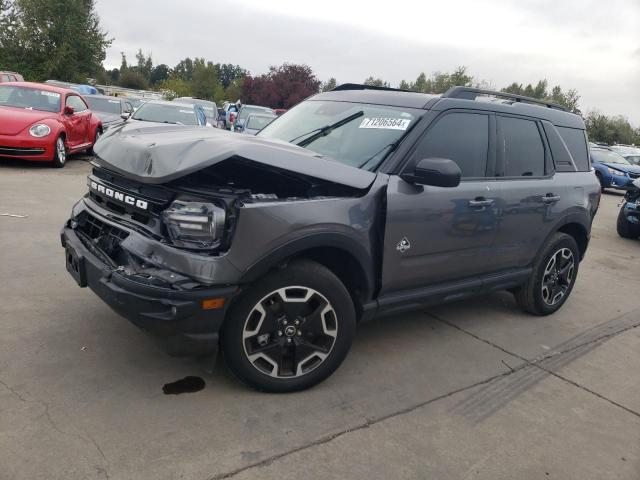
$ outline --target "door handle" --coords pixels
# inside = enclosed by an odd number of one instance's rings
[[[546,204],[549,204],[554,203],[559,201],[561,197],[559,195],[547,194],[547,195],[542,197],[542,202]]]
[[[479,197],[477,198],[468,202],[469,207],[476,208],[491,206],[495,203],[493,199],[486,199],[483,197]]]

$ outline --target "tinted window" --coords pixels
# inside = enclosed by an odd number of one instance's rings
[[[87,107],[80,97],[76,96],[69,96],[66,101],[66,106],[70,106],[70,107],[74,108],[75,112],[79,112],[83,111],[87,109]]]
[[[498,146],[499,157],[503,159],[504,167],[504,176],[510,177],[529,176],[544,176],[545,167],[545,151],[537,124],[532,121],[507,117],[498,117],[499,130],[500,130]]]
[[[435,157],[452,159],[461,169],[463,177],[481,177],[485,176],[488,154],[488,145],[489,141],[488,132],[489,116],[480,114],[450,113],[439,119],[435,125],[430,128],[419,144],[413,156],[414,161]]]
[[[581,171],[587,171],[590,169],[589,164],[586,138],[583,130],[561,127],[556,127],[566,145],[572,157],[577,169]]]

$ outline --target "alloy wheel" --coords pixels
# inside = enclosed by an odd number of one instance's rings
[[[290,286],[275,290],[262,298],[251,310],[244,323],[242,337],[244,352],[251,365],[262,373],[277,378],[293,378],[302,376],[314,370],[323,363],[332,351],[338,332],[338,325],[335,310],[327,298],[314,289],[301,286]]]
[[[56,152],[58,161],[60,164],[64,164],[66,160],[66,149],[64,143],[63,137],[59,137],[56,142]]]
[[[574,256],[572,252],[569,248],[561,248],[554,253],[550,258],[544,272],[542,282],[542,297],[545,303],[550,306],[555,305],[562,300],[570,288],[573,281],[575,266]]]

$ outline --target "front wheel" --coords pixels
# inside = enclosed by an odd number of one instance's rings
[[[91,155],[94,153],[93,149],[96,143],[102,135],[103,132],[102,132],[101,128],[98,128],[95,133],[94,140],[94,141],[91,147],[90,147],[86,150],[87,154]]]
[[[515,292],[516,299],[523,310],[536,315],[547,315],[555,312],[562,306],[569,296],[574,286],[578,271],[580,254],[576,241],[572,236],[558,232],[551,237],[534,263],[531,275],[524,285]]]
[[[617,222],[617,232],[621,237],[629,239],[637,239],[640,235],[640,225],[635,225],[630,222],[626,217],[624,212],[625,206],[623,205],[620,210],[618,215]]]
[[[596,171],[596,176],[600,184],[601,192],[604,193],[605,191],[604,181],[601,173]]]
[[[226,364],[240,380],[258,390],[272,392],[290,392],[308,388],[326,379],[339,367],[349,351],[355,332],[356,323],[354,306],[348,291],[338,278],[324,266],[311,261],[301,260],[289,264],[286,268],[273,272],[248,288],[231,308],[222,330],[221,347]]]
[[[54,156],[52,162],[52,166],[56,168],[61,168],[65,166],[67,157],[67,154],[63,136],[59,136],[56,141],[54,148]]]

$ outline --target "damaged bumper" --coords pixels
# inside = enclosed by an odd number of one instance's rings
[[[191,280],[186,283],[172,285],[167,279],[184,277],[170,271],[157,268],[153,270],[157,277],[133,274],[125,268],[113,264],[104,252],[95,247],[79,229],[77,222],[71,218],[61,231],[61,240],[65,251],[66,269],[81,287],[88,287],[116,312],[160,340],[167,351],[175,355],[207,355],[216,352],[218,341],[218,333],[231,300],[238,290],[236,286],[213,286],[200,284]],[[74,210],[85,211],[86,207],[81,200]],[[136,236],[135,232],[127,232],[127,237]]]

